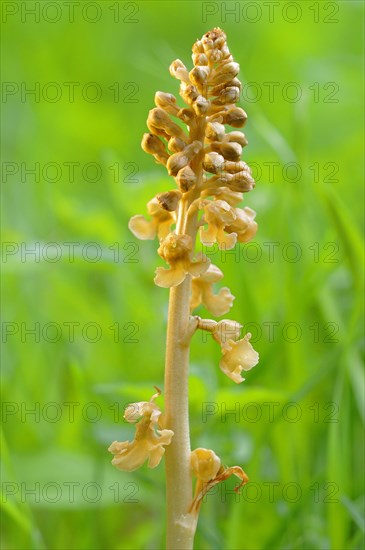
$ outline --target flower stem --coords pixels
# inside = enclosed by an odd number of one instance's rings
[[[179,286],[170,288],[166,350],[165,377],[165,412],[166,426],[174,432],[172,442],[166,449],[166,495],[167,517],[167,538],[166,549],[171,550],[192,550],[196,526],[196,522],[184,522],[184,516],[188,513],[193,498],[190,459],[191,454],[189,420],[188,378],[189,364],[190,340],[186,338],[189,328],[190,310],[191,276],[187,275],[184,281]],[[184,233],[191,236],[194,247],[197,230],[197,211],[188,218],[186,214],[192,201],[198,196],[202,178],[202,165],[204,154],[200,153],[190,165],[197,176],[197,188],[188,199],[184,198],[180,201],[180,206],[176,230],[178,234]],[[192,140],[199,140],[204,144],[205,119],[201,117],[191,135]]]
[[[190,445],[188,399],[189,343],[184,340],[189,321],[189,304],[191,277],[187,276],[183,283],[176,287],[171,288],[170,293],[167,338],[165,378],[165,415],[166,425],[175,432],[172,442],[166,449],[166,486],[167,508],[167,550],[193,549],[194,532],[181,524],[182,516],[187,513],[192,501],[192,485],[190,463]]]

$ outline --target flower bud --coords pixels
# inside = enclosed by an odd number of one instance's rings
[[[194,65],[199,66],[204,66],[208,65],[208,61],[207,56],[203,53],[193,53],[192,57]]]
[[[237,87],[226,87],[221,90],[218,97],[213,100],[212,99],[212,104],[215,105],[223,105],[236,103],[239,99],[240,93],[240,89]]]
[[[217,122],[209,122],[206,127],[205,134],[206,138],[212,141],[223,141],[225,136],[225,127],[221,124]]]
[[[221,37],[223,37],[224,41],[226,41],[226,35],[222,29],[218,27],[215,27],[215,28],[209,31],[205,34],[205,37],[209,38],[215,42]]]
[[[252,190],[255,186],[255,182],[250,172],[246,170],[232,174],[230,174],[231,178],[227,184],[228,187],[234,191],[243,192],[248,192]]]
[[[207,172],[215,174],[221,172],[224,166],[224,157],[221,155],[215,152],[211,152],[207,154],[206,154],[204,158],[203,167]]]
[[[201,40],[198,40],[193,44],[192,49],[193,53],[195,54],[199,54],[204,53],[204,48],[202,43]]]
[[[211,87],[209,91],[209,96],[213,97],[219,95],[219,94],[224,88],[229,87],[236,87],[240,89],[241,90],[242,85],[238,78],[234,78],[234,79],[228,82],[225,82],[215,86]]]
[[[168,160],[169,156],[162,141],[158,137],[154,135],[149,133],[145,133],[142,140],[141,145],[143,150],[148,153],[153,154],[157,160],[163,164],[166,164],[167,160]]]
[[[199,141],[194,141],[194,142],[186,146],[183,151],[174,154],[170,156],[167,162],[166,166],[168,170],[169,175],[176,176],[179,171],[180,170],[185,167],[200,150],[202,146]]]
[[[195,112],[198,116],[205,115],[210,107],[210,103],[207,99],[200,95],[196,99],[193,104],[193,107]]]
[[[180,94],[183,99],[187,104],[192,105],[195,100],[199,97],[199,94],[197,88],[191,84],[187,85],[182,84],[180,88]]]
[[[227,134],[226,135],[226,141],[239,143],[242,147],[246,146],[248,143],[246,136],[242,132],[236,131],[234,131]]]
[[[149,111],[148,119],[151,124],[158,128],[163,128],[170,123],[170,119],[168,115],[163,109],[159,108],[154,108]]]
[[[155,102],[156,106],[161,108],[168,112],[169,113],[176,116],[179,110],[179,108],[176,104],[176,99],[174,95],[169,93],[166,93],[159,91],[155,93]]]
[[[202,38],[202,41],[201,41],[205,52],[207,53],[209,50],[213,49],[214,45],[214,44],[213,40],[206,35]]]
[[[178,171],[176,178],[175,178],[178,184],[180,189],[183,193],[187,192],[195,186],[197,179],[196,175],[189,165],[188,165]]]
[[[213,64],[218,63],[222,60],[223,56],[222,52],[218,49],[215,49],[215,48],[208,51],[207,52],[207,57],[209,61],[210,64]]]
[[[177,190],[174,190],[156,195],[156,197],[159,202],[159,203],[164,210],[171,212],[175,211],[177,209],[178,203],[181,198],[181,193]]]
[[[179,137],[183,139],[186,138],[186,134],[177,124],[172,121],[167,113],[163,109],[159,108],[155,108],[149,111],[149,115],[147,121],[147,125],[151,124],[154,128],[162,129],[167,135],[171,136],[175,136]]]
[[[171,138],[170,137],[163,129],[159,128],[158,128],[149,122],[147,118],[147,125],[151,133],[156,136],[160,136],[164,137],[167,141]]]
[[[233,61],[233,59],[232,55],[231,55],[228,47],[227,44],[224,44],[221,48],[221,53],[222,51],[224,61],[229,62]]]
[[[184,153],[183,151],[179,153],[176,153],[170,156],[169,161],[167,165],[169,175],[176,176],[178,172],[188,164],[190,160],[189,159]]]
[[[191,70],[189,74],[191,83],[198,87],[199,87],[205,83],[207,79],[210,72],[210,71],[209,67],[205,66],[196,66]]]
[[[214,47],[218,49],[221,49],[226,43],[226,35],[223,33],[217,37],[214,41]]]
[[[233,175],[226,172],[222,172],[217,175],[220,176],[216,179],[214,181],[215,184],[221,186],[226,186],[228,187],[233,179]]]
[[[243,127],[247,119],[247,115],[244,110],[238,107],[234,107],[222,113],[223,121],[223,123],[238,128]]]
[[[212,80],[213,84],[216,85],[224,82],[228,82],[237,76],[239,72],[240,68],[238,63],[232,61],[223,65],[218,67],[214,72]]]
[[[181,60],[177,59],[171,64],[169,68],[170,74],[179,80],[183,81],[184,82],[189,83],[189,74],[187,69]]]
[[[171,137],[171,138],[168,143],[168,149],[174,153],[181,152],[186,146],[188,144],[181,139],[177,137]]]
[[[241,89],[242,85],[240,81],[236,76],[235,78],[227,84],[230,86],[239,87],[237,88]]]
[[[248,171],[250,174],[250,170],[247,164],[243,161],[235,162],[229,161],[225,161],[222,169],[230,173],[235,173],[244,171]]]
[[[242,149],[241,145],[237,143],[221,142],[213,142],[210,146],[212,151],[220,153],[226,160],[235,161],[239,160],[242,153]]]

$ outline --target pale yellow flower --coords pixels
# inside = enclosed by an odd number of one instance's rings
[[[157,427],[162,428],[161,415],[161,409],[152,401],[161,393],[158,391],[149,402],[141,402],[130,404],[125,411],[124,418],[129,422],[134,423],[138,421],[136,428],[135,438],[132,442],[126,441],[122,442],[114,441],[108,449],[114,456],[112,464],[122,471],[133,471],[140,467],[147,461],[150,468],[155,468],[160,462],[162,457],[165,452],[164,446],[170,444],[174,431],[167,429],[157,429]]]
[[[213,289],[213,284],[223,278],[223,273],[216,265],[211,264],[205,273],[192,280],[192,293],[190,301],[190,305],[191,311],[201,304],[212,313],[216,317],[222,316],[228,312],[232,306],[234,298],[228,287],[221,288],[217,294],[214,294]]]
[[[236,236],[231,230],[229,235],[225,233],[225,226],[231,226],[234,222],[236,217],[235,210],[226,201],[220,200],[208,201],[210,200],[203,200],[200,205],[204,212],[203,222],[208,225],[207,229],[201,227],[200,232],[201,242],[206,245],[211,245],[217,242],[219,246],[219,248],[228,250],[233,248],[237,240]]]
[[[156,275],[154,280],[156,285],[167,288],[177,286],[183,282],[188,274],[197,277],[203,273],[208,269],[210,262],[204,255],[197,256],[194,261],[190,258],[193,247],[191,236],[185,235],[178,235],[174,233],[170,233],[162,242],[158,250],[159,255],[171,266],[167,269],[160,267],[156,269]]]
[[[256,215],[255,211],[248,207],[244,207],[243,209],[237,208],[235,210],[235,218],[232,224],[228,225],[225,229],[227,233],[237,234],[237,242],[246,243],[252,239],[256,234],[258,226],[254,219]]]
[[[128,225],[129,228],[138,239],[145,240],[153,239],[157,236],[161,239],[165,238],[170,231],[171,227],[175,222],[176,217],[174,212],[170,212],[164,209],[156,197],[155,197],[147,203],[147,210],[152,219],[149,221],[142,215],[136,215],[131,218]]]
[[[235,382],[239,383],[245,380],[241,375],[242,370],[247,371],[254,367],[259,362],[259,354],[254,349],[250,343],[251,334],[248,333],[240,340],[236,342],[233,340],[228,340],[222,347],[223,355],[220,362],[220,369],[230,378]]]

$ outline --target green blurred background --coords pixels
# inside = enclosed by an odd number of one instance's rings
[[[149,399],[154,384],[162,387],[168,292],[153,285],[157,242],[138,242],[126,228],[130,215],[144,213],[147,200],[173,185],[162,168],[140,150],[140,141],[156,89],[178,94],[178,82],[169,76],[168,65],[178,57],[191,67],[190,48],[195,39],[216,25],[225,29],[232,53],[241,66],[241,79],[245,84],[241,104],[250,116],[245,130],[250,143],[243,157],[254,169],[258,186],[244,201],[257,211],[259,231],[254,244],[239,248],[236,256],[209,251],[212,261],[225,270],[224,282],[237,298],[228,318],[239,320],[253,335],[254,348],[260,352],[260,363],[238,387],[219,371],[219,346],[196,335],[192,347],[190,388],[192,445],[213,448],[226,464],[243,466],[252,481],[238,498],[233,495],[234,480],[228,481],[203,504],[196,542],[198,549],[363,549],[364,475],[363,471],[364,375],[362,364],[362,218],[361,121],[363,16],[363,2],[44,2],[2,2],[3,132],[3,340],[2,549],[157,549],[164,546],[164,465],[152,471],[145,467],[131,474],[113,470],[107,448],[111,441],[133,438],[133,428],[122,421],[125,403]]]

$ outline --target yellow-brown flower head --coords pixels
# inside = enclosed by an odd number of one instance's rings
[[[232,249],[237,242],[246,242],[256,234],[255,212],[248,207],[242,209],[236,208],[245,193],[253,189],[255,184],[249,167],[241,158],[243,148],[247,145],[246,136],[238,129],[246,125],[247,113],[236,104],[240,100],[241,83],[238,77],[240,66],[233,58],[228,47],[225,33],[219,28],[214,28],[193,44],[192,51],[193,68],[189,68],[180,58],[172,62],[169,69],[171,75],[179,81],[179,97],[169,92],[157,91],[154,98],[155,106],[149,111],[147,123],[150,132],[143,135],[142,148],[154,157],[157,162],[166,166],[168,174],[174,178],[177,189],[158,194],[147,206],[152,219],[149,223],[141,216],[133,216],[129,227],[138,238],[147,239],[157,235],[160,241],[159,254],[169,265],[169,269],[157,268],[155,283],[163,287],[178,286],[189,273],[193,278],[200,278],[193,285],[192,305],[200,303],[209,304],[210,309],[220,315],[224,314],[232,303],[233,298],[228,289],[224,289],[216,295],[212,294],[211,283],[202,275],[208,270],[208,263],[200,258],[194,259],[194,231],[189,230],[189,216],[195,216],[201,242],[207,245],[217,243],[220,249]]]
[[[156,108],[151,110],[148,117],[147,124],[151,133],[144,136],[142,146],[146,152],[153,154],[157,161],[167,166],[168,171],[175,179],[180,190],[184,193],[191,191],[197,182],[191,163],[204,147],[205,158],[203,168],[205,174],[217,173],[217,164],[219,159],[221,176],[219,180],[211,180],[213,190],[218,190],[224,182],[229,183],[232,179],[232,172],[239,173],[243,171],[224,164],[227,163],[239,163],[243,147],[248,144],[245,135],[238,131],[226,132],[225,125],[241,128],[246,122],[247,116],[244,110],[236,105],[240,98],[241,84],[237,76],[240,68],[238,63],[234,61],[227,44],[225,33],[219,28],[215,28],[203,36],[201,40],[196,41],[192,49],[194,66],[190,71],[180,59],[173,61],[170,66],[170,74],[180,81],[180,96],[186,106],[180,107],[174,94],[159,91],[155,93]],[[254,184],[253,180],[242,182],[244,175],[236,176],[233,191],[247,191],[253,188]],[[196,128],[199,123],[205,134],[197,140]],[[245,169],[245,177],[249,172]]]

